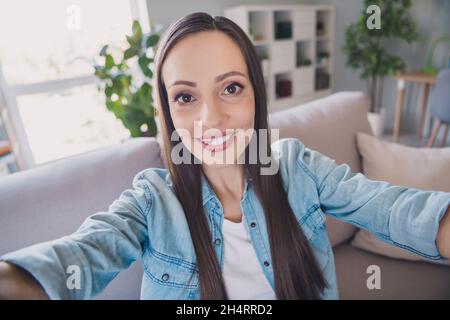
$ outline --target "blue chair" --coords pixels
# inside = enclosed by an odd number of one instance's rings
[[[445,146],[447,136],[449,131],[450,121],[450,69],[444,69],[438,74],[435,86],[431,93],[429,110],[431,118],[434,119],[434,127],[431,135],[428,142],[427,147],[432,147],[439,132],[442,123],[445,127],[444,135],[443,135],[440,146],[443,147]]]

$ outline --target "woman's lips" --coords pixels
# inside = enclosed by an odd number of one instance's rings
[[[235,135],[235,132],[222,136],[209,139],[197,139],[201,144],[203,148],[209,151],[221,151],[226,149],[230,146],[234,139]]]

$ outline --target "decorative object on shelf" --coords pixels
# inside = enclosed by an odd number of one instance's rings
[[[284,21],[276,23],[276,39],[291,39],[292,37],[292,23],[289,21]]]
[[[317,53],[316,63],[317,61],[318,66],[324,67],[328,67],[329,61],[329,56],[330,56],[329,52],[325,51],[321,51]]]
[[[330,85],[330,76],[328,72],[323,68],[317,68],[316,71],[315,82],[315,86],[316,90],[319,90],[328,89]]]
[[[433,41],[427,52],[426,59],[426,65],[423,69],[422,71],[428,74],[436,75],[440,71],[438,70],[444,67],[444,66],[437,67],[433,65],[433,59],[435,55],[436,50],[440,44],[445,43],[450,44],[450,36],[446,35],[442,36],[437,39]],[[447,54],[449,54],[447,60],[447,68],[450,68],[450,52]]]
[[[380,111],[382,107],[383,87],[384,77],[393,75],[405,69],[405,62],[398,56],[388,53],[384,45],[384,40],[389,38],[391,40],[396,38],[411,43],[419,38],[415,23],[408,14],[411,4],[410,0],[399,1],[381,0],[365,0],[363,6],[362,15],[357,21],[346,28],[344,51],[347,56],[347,65],[353,69],[357,70],[361,70],[360,77],[366,81],[369,100],[370,101],[369,112],[377,114],[372,119],[378,117],[382,118]],[[367,29],[366,22],[370,15],[364,9],[373,4],[378,5],[381,9],[381,15],[384,26],[380,29]]]
[[[156,136],[157,132],[157,128],[155,120],[156,111],[152,96],[152,82],[153,75],[152,66],[154,49],[158,43],[160,37],[159,32],[161,25],[154,26],[153,22],[151,22],[151,31],[144,34],[138,21],[134,20],[132,26],[132,35],[126,37],[128,45],[127,50],[116,49],[121,52],[120,62],[116,62],[109,50],[109,45],[104,45],[100,51],[99,56],[101,63],[94,66],[95,70],[95,74],[101,81],[101,85],[98,89],[103,89],[106,97],[106,106],[123,124],[130,132],[131,137],[136,137],[145,136],[149,137]],[[139,67],[133,68],[136,63]]]
[[[312,63],[311,59],[307,58],[302,57],[304,56],[298,55],[297,58],[297,64],[295,64],[299,67],[310,66],[312,65]]]
[[[288,79],[278,79],[276,83],[276,93],[278,98],[288,97],[292,95],[292,81]]]
[[[259,55],[259,61],[260,59],[263,75],[265,76],[269,74],[269,56],[266,50],[263,50]]]
[[[260,41],[264,40],[264,36],[261,34],[256,32],[255,28],[251,25],[249,27],[249,38],[253,41]]]
[[[312,65],[312,61],[310,58],[310,54],[309,54],[311,47],[310,48],[311,44],[310,41],[299,41],[301,42],[297,42],[296,55],[296,66],[299,67],[303,67]]]
[[[324,35],[325,33],[324,23],[321,21],[317,21],[316,26],[316,35],[319,36],[319,37]]]
[[[255,30],[253,26],[251,25],[249,25],[248,31],[248,35],[250,39],[250,40],[255,41],[255,35],[254,37],[255,31]]]

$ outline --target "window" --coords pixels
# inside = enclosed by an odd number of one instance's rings
[[[148,17],[144,0],[123,0],[119,1],[95,0],[43,0],[37,1],[17,0],[0,4],[0,92],[3,92],[7,112],[2,113],[12,124],[16,145],[20,150],[21,170],[38,164],[101,147],[117,143],[129,136],[128,130],[106,109],[102,92],[97,91],[97,80],[93,75],[93,63],[102,45],[108,43],[121,47],[125,45],[125,35],[131,33],[131,23],[133,19],[139,19],[143,25],[148,24]]]

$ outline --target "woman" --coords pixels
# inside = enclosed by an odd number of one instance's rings
[[[172,24],[159,45],[155,62],[156,98],[160,119],[167,170],[151,168],[142,171],[135,176],[132,189],[126,190],[109,208],[108,212],[99,212],[89,217],[75,233],[57,240],[39,244],[4,255],[0,268],[0,296],[7,298],[89,298],[97,294],[121,271],[138,259],[142,259],[144,271],[141,293],[142,299],[338,299],[333,256],[325,225],[325,213],[370,230],[384,240],[432,259],[450,257],[450,193],[425,191],[369,180],[361,174],[351,173],[347,165],[337,165],[332,159],[305,147],[298,139],[283,139],[271,144],[268,134],[266,95],[263,77],[254,47],[240,28],[225,17],[213,17],[204,13],[194,13],[186,16]],[[78,285],[68,285],[68,270],[78,269],[81,275]],[[271,162],[263,162],[265,154]]]

